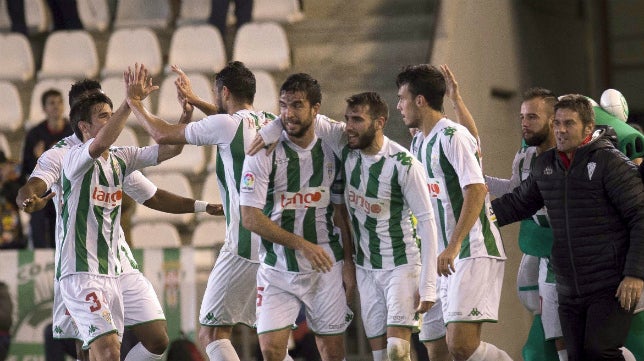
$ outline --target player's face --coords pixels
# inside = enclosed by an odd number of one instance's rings
[[[520,117],[522,131],[522,135],[527,145],[532,146],[538,146],[548,139],[551,133],[552,121],[551,117],[547,114],[552,114],[552,110],[548,112],[548,105],[543,98],[535,98],[523,102],[521,106]]]
[[[225,105],[223,101],[223,87],[219,90],[216,85],[213,87],[213,91],[214,103],[217,107],[218,113],[221,114],[227,114],[227,110]]]
[[[578,113],[574,110],[562,108],[557,110],[555,114],[555,118],[553,123],[557,149],[561,152],[570,153],[580,146],[584,140],[592,131],[592,125],[588,125],[584,126]]]
[[[111,119],[112,115],[112,110],[108,103],[100,103],[93,105],[92,110],[91,123],[89,127],[89,133],[91,137],[95,137],[105,124]]]
[[[319,109],[319,104],[311,105],[304,92],[300,91],[293,92],[281,92],[279,99],[280,115],[285,130],[289,136],[299,138],[305,135],[308,131],[312,131],[311,127]]]
[[[419,111],[418,107],[415,102],[415,98],[408,88],[408,84],[403,84],[398,91],[398,99],[397,108],[400,112],[402,116],[404,124],[409,128],[419,128],[420,124],[420,120]]]
[[[56,95],[46,97],[45,103],[43,109],[48,119],[59,119],[63,117],[64,108],[63,97]]]
[[[368,105],[357,105],[355,106],[348,106],[345,113],[346,126],[345,130],[347,137],[348,147],[352,149],[364,149],[370,146],[374,141],[376,133],[375,120],[370,117]]]

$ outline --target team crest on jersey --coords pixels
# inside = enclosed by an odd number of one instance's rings
[[[254,173],[250,172],[246,172],[242,177],[240,185],[240,191],[243,192],[254,192],[255,181],[255,177]]]
[[[107,186],[95,185],[91,195],[92,203],[95,205],[107,208],[112,208],[117,206],[121,204],[122,196],[122,192],[121,187],[111,187]]]
[[[587,167],[589,180],[592,180],[592,178],[594,171],[596,167],[596,163],[595,162],[591,162],[587,164]]]
[[[280,192],[275,195],[276,204],[280,206],[280,208],[285,209],[298,210],[296,209],[319,208],[327,207],[330,202],[330,193],[328,187],[308,187],[302,189],[298,192]]]

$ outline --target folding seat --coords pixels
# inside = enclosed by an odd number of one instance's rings
[[[278,92],[277,87],[273,78],[267,71],[255,70],[254,72],[256,80],[256,92],[254,102],[254,108],[257,110],[269,112],[273,113],[277,115],[279,111],[278,102]]]
[[[278,23],[272,22],[259,23],[257,22],[252,22],[243,25],[237,32],[234,43],[233,56],[233,60],[243,61],[248,68],[270,71],[282,71],[287,70],[290,66],[290,49],[287,37],[285,31]]]
[[[168,65],[166,68],[166,73],[170,72],[170,65],[177,64],[186,72],[216,73],[226,65],[226,54],[223,40],[217,28],[208,24],[202,25],[188,25],[182,26],[175,30],[171,39],[169,52]]]
[[[161,248],[177,248],[181,247],[181,239],[178,231],[172,223],[164,222],[146,222],[137,224],[132,227],[131,234],[131,243],[134,248],[152,249]]]
[[[182,111],[178,102],[176,88],[174,82],[178,77],[172,73],[165,78],[160,87],[159,93],[157,110],[156,114],[163,119],[169,122],[176,122],[179,118]],[[188,73],[193,91],[197,95],[208,102],[213,102],[212,84],[207,77],[199,73]],[[193,115],[194,120],[203,119],[206,115],[200,110],[195,108]]]
[[[5,34],[0,34],[0,60],[0,79],[25,82],[32,79],[34,75],[34,61],[32,49],[28,39],[25,35],[18,33],[9,33]],[[0,5],[5,2],[0,1]]]
[[[77,79],[81,79],[85,78],[92,79],[97,76],[99,68],[99,62],[95,44],[91,35],[86,30],[75,30],[73,31],[57,31],[50,34],[46,40],[43,55],[42,67],[38,75],[38,79],[49,78],[58,78],[65,77]]]
[[[211,12],[211,0],[182,0],[181,3],[177,20],[177,25],[182,26],[188,24],[207,23]]]
[[[84,28],[89,31],[94,31],[103,32],[109,28],[110,22],[110,12],[106,0],[84,0],[76,2],[79,15]]]
[[[304,14],[300,10],[298,0],[254,0],[253,7],[253,21],[276,21],[282,23],[292,23],[300,21],[304,18]]]
[[[194,213],[178,214],[173,214],[162,212],[137,204],[136,209],[132,217],[132,223],[136,224],[144,222],[168,222],[177,225],[188,225],[194,220]],[[194,198],[192,189],[188,180],[183,174],[176,172],[149,174],[148,179],[154,183],[159,188],[187,198]]]
[[[132,66],[136,63],[141,63],[145,65],[153,76],[159,74],[162,68],[162,60],[161,51],[158,39],[155,33],[149,28],[142,27],[133,29],[120,29],[113,32],[109,38],[106,55],[105,65],[102,71],[102,77],[122,75],[128,66]],[[129,3],[129,1],[122,1],[118,4]]]
[[[20,129],[23,125],[23,111],[21,99],[18,91],[16,87],[13,83],[6,81],[0,81],[0,132],[14,132]]]
[[[126,125],[119,135],[117,139],[114,144],[114,146],[134,146],[138,147],[139,143],[136,134],[132,128]]]
[[[64,114],[69,115],[69,110],[68,93],[75,80],[68,78],[59,78],[53,79],[44,79],[40,80],[35,84],[31,94],[30,108],[29,115],[24,125],[27,130],[44,120],[46,116],[42,108],[41,99],[42,94],[46,91],[53,88],[58,90],[62,93],[64,106]]]
[[[220,193],[218,182],[217,175],[215,171],[210,171],[206,177],[202,185],[202,190],[200,199],[214,204],[222,204],[222,196]],[[211,218],[212,216],[202,213],[197,214],[197,218],[200,222]]]
[[[156,29],[164,29],[170,24],[171,16],[170,5],[168,0],[126,0],[124,1],[118,1],[116,14],[114,24],[114,28],[137,27],[146,27]]]

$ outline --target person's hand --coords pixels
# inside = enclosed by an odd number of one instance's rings
[[[456,101],[460,95],[458,87],[458,83],[455,78],[453,74],[447,65],[445,63],[439,67],[444,76],[446,84],[446,91],[445,95],[452,101],[452,103],[456,102]]]
[[[345,261],[344,262],[342,274],[343,281],[343,285],[345,290],[346,297],[346,301],[348,305],[352,305],[354,301],[357,286],[355,264],[351,261]]]
[[[460,248],[455,246],[454,242],[450,242],[444,251],[439,254],[437,261],[437,271],[440,276],[448,276],[452,274],[455,270],[454,260],[458,255]]]
[[[29,197],[25,199],[22,203],[18,204],[17,205],[20,209],[28,213],[32,213],[39,210],[43,209],[49,200],[53,198],[57,194],[54,192],[52,192],[47,195],[43,197],[39,197],[35,194],[33,194]]]
[[[310,262],[312,267],[315,271],[325,273],[330,271],[333,265],[333,263],[330,257],[324,249],[319,245],[304,241],[304,247],[302,247],[301,251],[305,258]]]
[[[213,204],[209,203],[206,207],[206,213],[207,213],[214,216],[219,216],[224,215],[223,206],[222,204]]]
[[[619,299],[620,304],[625,310],[629,311],[633,309],[638,303],[641,296],[644,285],[644,280],[635,277],[627,276],[621,281],[615,295],[615,297]]]
[[[171,65],[171,69],[174,73],[178,75],[177,79],[175,81],[175,87],[176,85],[178,95],[188,100],[188,102],[192,103],[196,97],[192,89],[190,80],[189,78],[178,65]]]
[[[133,100],[140,101],[144,99],[150,94],[160,88],[152,83],[152,79],[148,72],[147,68],[142,64],[135,63],[134,70],[128,66],[128,70],[124,72],[124,78],[127,98]]]
[[[417,307],[416,310],[417,313],[425,313],[429,311],[434,304],[434,302],[428,301],[421,301],[423,302],[419,302]]]

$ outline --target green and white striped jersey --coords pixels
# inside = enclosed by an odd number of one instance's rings
[[[90,273],[116,277],[121,273],[121,263],[119,251],[121,203],[124,177],[137,169],[157,164],[158,145],[143,148],[129,147],[111,148],[107,160],[101,156],[95,159],[90,156],[88,148],[94,139],[90,139],[87,143],[77,145],[68,150],[63,159],[62,185],[63,203],[61,218],[64,226],[61,244],[58,250],[59,256],[56,273],[58,279],[70,274],[79,273]]]
[[[64,156],[70,148],[82,142],[73,134],[58,142],[39,157],[35,168],[30,177],[39,179],[45,183],[46,187],[56,193],[53,200],[56,210],[56,230],[55,234],[56,242],[55,265],[58,265],[59,252],[64,232],[64,226],[62,218],[62,209],[63,195],[61,182],[62,166]],[[125,178],[123,187],[124,191],[136,201],[141,204],[152,197],[156,193],[157,187],[138,171],[134,171]],[[134,258],[121,230],[119,233],[119,249],[122,268],[122,273],[138,272],[138,264]]]
[[[259,237],[242,227],[239,200],[239,190],[244,160],[246,156],[246,150],[255,138],[258,130],[268,122],[275,119],[275,115],[265,112],[259,112],[248,110],[240,110],[232,115],[224,114],[211,115],[197,122],[190,123],[186,126],[185,133],[186,140],[189,144],[198,145],[217,145],[216,173],[227,223],[226,240],[222,249],[258,263]]]
[[[478,146],[476,141],[466,128],[446,118],[441,118],[425,138],[422,132],[417,133],[412,142],[411,150],[422,162],[426,171],[427,181],[437,222],[439,242],[438,246],[439,254],[446,247],[453,233],[454,228],[460,215],[464,199],[464,187],[470,184],[485,184],[478,155]],[[477,221],[463,241],[458,259],[481,257],[488,257],[502,259],[506,258],[500,234],[497,226],[493,219],[488,193]]]
[[[246,158],[243,170],[243,176],[240,187],[240,204],[261,209],[274,222],[284,229],[324,248],[335,263],[343,259],[343,248],[341,242],[339,229],[333,223],[333,203],[341,205],[343,189],[339,161],[329,147],[316,137],[307,148],[302,148],[290,141],[286,135],[282,135],[276,148],[269,156],[262,152]],[[259,257],[261,262],[278,270],[302,273],[314,272],[309,262],[300,252],[263,239],[260,244]]]

